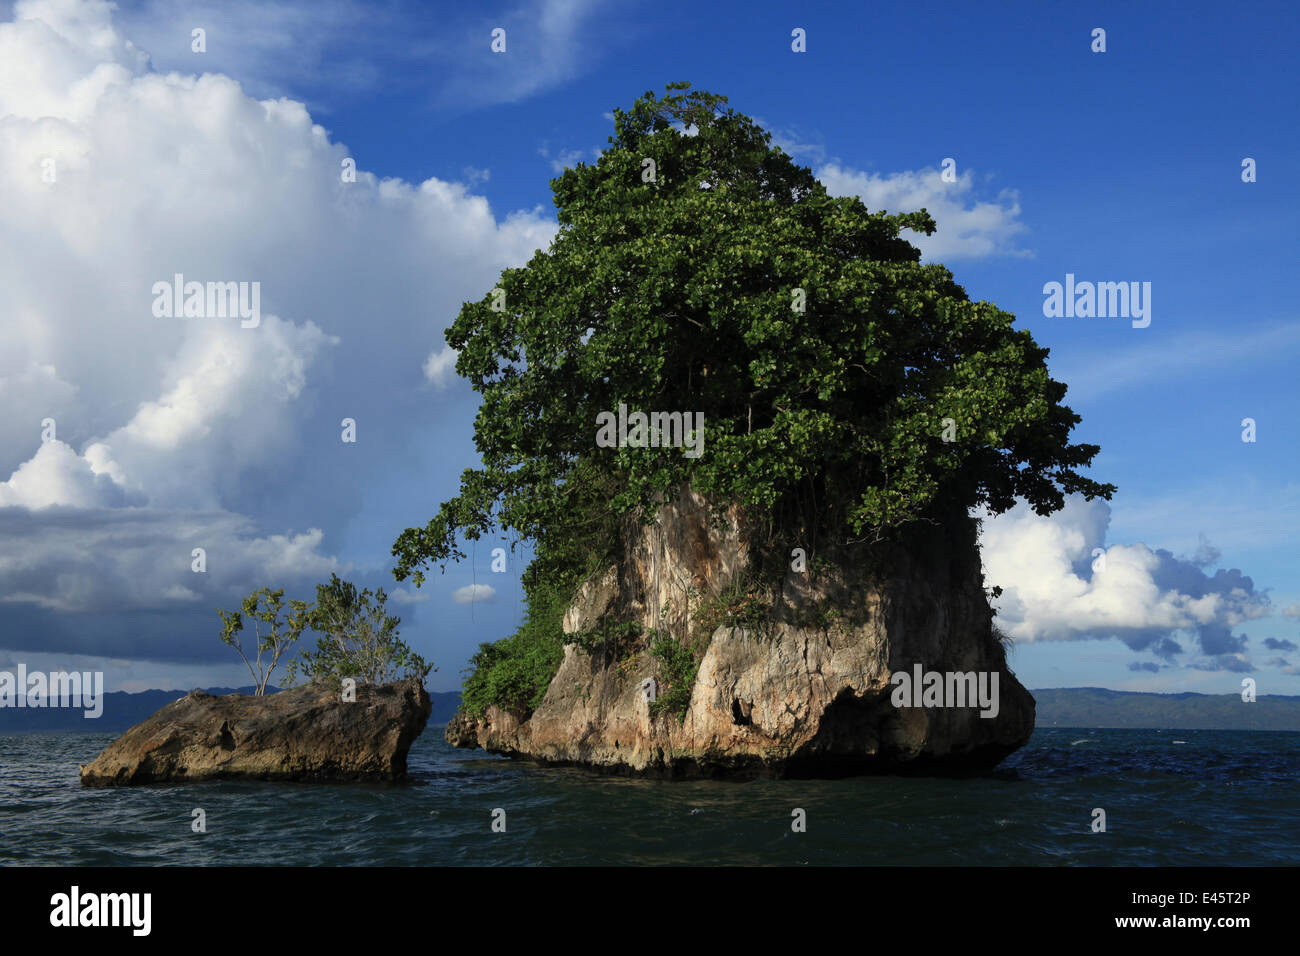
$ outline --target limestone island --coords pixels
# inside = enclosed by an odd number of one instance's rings
[[[395,577],[421,586],[427,570],[468,559],[520,575],[527,610],[516,631],[473,654],[447,742],[516,758],[622,773],[676,777],[727,775],[828,776],[878,772],[966,773],[988,770],[1030,740],[1035,702],[1007,666],[1008,638],[993,623],[998,588],[985,586],[978,546],[982,517],[1026,506],[1042,516],[1064,508],[1067,496],[1110,498],[1116,487],[1082,474],[1101,448],[1069,440],[1078,421],[1031,332],[992,302],[973,300],[943,264],[926,261],[908,236],[931,236],[938,226],[926,210],[872,212],[857,195],[836,195],[723,98],[680,81],[612,113],[614,135],[594,163],[579,162],[550,181],[560,229],[524,266],[506,268],[478,300],[466,301],[444,336],[459,373],[480,396],[473,437],[482,465],[463,471],[459,488],[424,525],[407,528],[394,542]]]
[[[402,780],[406,775],[408,749],[423,730],[431,712],[431,702],[421,680],[413,679],[379,685],[358,684],[352,701],[323,684],[310,684],[261,696],[238,694],[217,696],[194,690],[125,732],[79,773],[82,785],[99,787],[228,779],[316,781]]]
[[[638,774],[673,776],[834,776],[868,772],[968,772],[989,769],[1028,741],[1034,726],[1034,699],[1009,670],[983,587],[974,520],[959,516],[950,527],[925,528],[904,542],[883,548],[861,547],[817,571],[789,568],[766,594],[761,584],[735,585],[754,581],[754,549],[744,536],[736,508],[725,531],[710,527],[709,510],[698,495],[687,492],[648,526],[626,522],[621,556],[586,581],[562,617],[562,660],[536,709],[489,704],[477,715],[462,707],[444,731],[448,743],[498,754]],[[912,675],[918,663],[926,673],[981,675],[994,691],[993,706],[981,708],[970,680],[960,683],[970,699],[959,702],[943,695],[936,706],[911,706],[892,675]],[[665,632],[681,636],[685,665],[646,635]],[[602,631],[601,623],[612,620],[635,624]]]

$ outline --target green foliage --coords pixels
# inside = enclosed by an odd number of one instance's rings
[[[693,647],[704,647],[719,626],[756,628],[771,618],[772,602],[762,583],[755,576],[749,576],[724,589],[719,593],[704,596],[698,605],[691,611],[691,643]]]
[[[462,709],[470,716],[481,716],[489,705],[495,705],[526,718],[540,704],[563,657],[562,619],[573,590],[561,584],[548,587],[539,585],[530,592],[526,619],[514,635],[494,643],[483,643],[470,660],[462,692]]]
[[[291,685],[301,672],[308,680],[324,682],[337,689],[344,678],[352,678],[359,683],[382,684],[401,679],[424,679],[433,667],[397,636],[400,618],[388,615],[386,609],[387,596],[382,587],[373,593],[368,589],[359,592],[355,586],[333,574],[329,583],[317,585],[317,600],[308,613],[309,628],[320,633],[315,651],[304,651],[287,666],[287,685]]]
[[[731,627],[752,627],[767,620],[772,610],[771,599],[754,584],[739,584],[723,592],[719,599],[722,610],[722,624]]]
[[[508,527],[539,544],[532,580],[580,565],[585,555],[611,548],[620,515],[650,516],[660,498],[688,482],[713,502],[738,502],[748,515],[814,547],[893,537],[907,525],[983,505],[996,514],[1024,497],[1040,515],[1061,508],[1067,493],[1109,497],[1114,488],[1078,475],[1099,449],[1067,440],[1079,417],[1061,403],[1067,387],[1048,376],[1045,350],[996,305],[971,301],[942,264],[923,265],[903,230],[932,234],[936,225],[925,210],[895,216],[868,210],[857,197],[832,198],[807,168],[797,165],[749,118],[724,107],[725,98],[672,84],[664,97],[648,93],[627,111],[616,110],[610,145],[595,164],[580,164],[551,181],[560,229],[550,248],[500,275],[505,311],[493,310],[494,294],[464,305],[445,337],[458,354],[457,369],[482,396],[474,431],[483,466],[464,472],[460,490],[425,527],[408,529],[394,542],[395,577],[422,582],[425,565],[464,558],[457,542]],[[677,448],[597,448],[596,417],[622,402],[631,409],[703,411],[706,437],[703,456],[690,460]],[[956,422],[957,441],[942,441],[944,418]],[[656,161],[656,181],[641,178],[645,158]],[[796,288],[806,295],[806,312],[792,308]]]
[[[232,612],[216,609],[223,622],[221,640],[237,650],[252,675],[258,697],[264,695],[271,675],[281,658],[299,639],[308,622],[308,607],[305,602],[294,600],[289,601],[290,612],[282,622],[280,615],[284,607],[283,589],[260,588],[241,601],[241,611]],[[243,630],[245,617],[252,622],[255,636],[256,656],[251,662],[242,645],[240,634]],[[264,664],[263,654],[269,654],[268,662]]]
[[[576,644],[589,653],[594,655],[599,654],[604,660],[617,660],[625,658],[636,648],[642,635],[642,628],[639,622],[632,621],[618,622],[607,620],[601,622],[597,627],[568,637],[568,642]]]
[[[386,592],[357,591],[355,586],[332,575],[329,585],[317,585],[317,602],[313,605],[297,600],[289,601],[290,614],[281,622],[284,590],[259,589],[243,600],[240,613],[217,610],[223,621],[222,641],[238,650],[254,678],[257,695],[264,695],[270,676],[282,656],[299,641],[305,629],[321,632],[315,651],[302,651],[297,659],[287,663],[285,686],[290,686],[302,675],[338,687],[344,678],[352,677],[361,683],[386,683],[406,676],[423,680],[433,668],[398,637],[399,618],[386,615]],[[257,637],[257,655],[251,663],[243,648],[239,635],[247,618],[252,621]],[[269,663],[263,664],[263,653],[270,654]]]
[[[841,620],[843,613],[839,608],[831,606],[818,606],[812,616],[814,625],[823,631],[828,630]]]
[[[667,635],[655,633],[649,652],[657,660],[659,677],[656,698],[650,705],[650,714],[655,715],[662,713],[675,714],[680,722],[684,720],[686,710],[689,705],[699,665],[695,652],[687,645],[677,642]]]
[[[936,225],[925,209],[900,215],[869,211],[857,197],[831,197],[808,169],[770,145],[770,135],[719,97],[678,83],[614,112],[615,134],[597,162],[568,169],[551,182],[560,230],[524,267],[506,269],[479,301],[465,302],[445,338],[458,353],[456,369],[482,397],[474,426],[482,466],[464,471],[459,490],[425,526],[405,529],[393,544],[395,579],[423,583],[427,566],[464,559],[463,542],[506,529],[534,542],[537,555],[524,574],[529,619],[514,636],[476,653],[464,698],[471,714],[493,703],[528,712],[539,702],[562,654],[557,601],[584,572],[617,554],[621,521],[650,519],[664,498],[689,484],[712,504],[740,504],[749,526],[766,528],[767,542],[800,541],[813,553],[897,539],[912,525],[945,523],[979,505],[996,514],[1023,498],[1041,515],[1062,508],[1066,493],[1109,498],[1115,488],[1079,475],[1100,449],[1068,440],[1080,417],[1062,403],[1067,386],[1049,378],[1045,350],[1002,309],[970,299],[942,264],[924,265],[903,232],[933,233]],[[597,447],[597,417],[624,402],[630,410],[704,413],[704,454],[687,459],[680,448]],[[661,665],[677,676],[661,709],[679,704],[693,650],[676,650],[659,640]],[[719,614],[720,622],[754,624],[768,613],[763,600],[747,598]],[[956,441],[944,442],[945,418],[956,423]],[[655,160],[655,181],[643,179],[644,159]]]

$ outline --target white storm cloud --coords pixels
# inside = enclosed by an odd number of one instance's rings
[[[94,0],[22,0],[0,31],[0,393],[6,408],[0,429],[0,631],[6,608],[87,614],[199,606],[276,581],[308,582],[344,568],[328,543],[358,508],[367,476],[399,469],[412,458],[409,432],[383,423],[427,419],[430,396],[421,384],[447,377],[455,356],[422,366],[419,357],[464,302],[549,243],[556,226],[538,210],[499,217],[463,184],[431,179],[415,184],[357,169],[353,183],[342,175],[351,156],[297,101],[253,98],[228,76],[153,72],[148,54],[123,35],[112,5]],[[153,285],[177,274],[198,282],[259,282],[263,321],[243,329],[238,318],[159,318],[152,313]],[[342,445],[338,426],[344,417],[360,421],[360,444]],[[208,553],[206,573],[192,573],[191,550]],[[58,425],[55,440],[42,440],[47,418]]]
[[[1271,601],[1237,570],[1204,571],[1220,557],[1206,545],[1194,556],[1181,558],[1143,544],[1105,544],[1111,509],[1105,501],[1069,497],[1064,510],[1047,517],[1037,515],[1024,503],[997,517],[984,517],[981,541],[986,586],[1003,588],[995,603],[999,628],[1019,642],[1117,638],[1136,651],[1147,651],[1168,662],[1185,652],[1181,640],[1192,639],[1206,659],[1188,666],[1235,670],[1251,669],[1242,653],[1247,639],[1232,632],[1240,623],[1269,614]]]
[[[336,559],[320,554],[323,532],[314,528],[299,533],[261,535],[247,518],[227,512],[172,511],[148,508],[121,508],[84,511],[59,507],[48,513],[17,508],[0,508],[0,535],[6,544],[0,554],[1,605],[30,604],[53,612],[102,614],[152,608],[168,610],[185,601],[198,603],[203,617],[212,616],[213,600],[233,606],[252,589],[247,583],[254,580],[317,580],[348,568]],[[205,574],[193,573],[194,548],[202,548]],[[210,643],[213,635],[205,632],[201,639]],[[174,636],[175,641],[188,638],[183,632]]]
[[[54,439],[41,444],[35,455],[14,471],[9,480],[0,483],[0,508],[15,507],[42,509],[62,505],[79,508],[116,507],[128,503],[123,488],[88,459],[79,455],[66,443]]]

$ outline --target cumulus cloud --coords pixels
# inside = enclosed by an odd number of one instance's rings
[[[430,594],[426,592],[420,593],[407,590],[399,587],[386,592],[391,600],[396,604],[414,604],[426,602],[430,598]]]
[[[460,604],[481,603],[489,600],[495,596],[496,592],[492,586],[472,584],[462,587],[453,592],[452,598],[455,603]]]
[[[1293,651],[1300,650],[1296,643],[1289,640],[1272,638],[1265,638],[1263,642],[1266,647],[1271,650],[1288,651]]]
[[[412,431],[430,420],[427,382],[446,379],[455,356],[445,350],[420,363],[431,334],[500,275],[551,242],[556,226],[540,209],[500,217],[465,184],[432,179],[413,184],[358,168],[354,183],[341,176],[350,155],[294,100],[253,98],[228,76],[155,72],[147,51],[127,38],[111,4],[89,0],[22,0],[0,29],[0,178],[6,185],[0,221],[0,401],[0,644],[181,661],[206,655],[189,641],[201,629],[212,650],[212,610],[263,584],[303,589],[344,566],[332,552],[375,477],[419,471]],[[165,318],[154,315],[152,287],[179,274],[191,282],[259,282],[262,318],[245,329],[238,318]],[[359,444],[340,442],[340,422],[358,421]],[[191,571],[192,549],[206,549],[206,572]]]
[[[77,454],[69,445],[55,439],[41,444],[33,457],[18,467],[7,481],[0,483],[0,508],[44,509],[59,505],[86,508],[123,506],[128,503],[124,490],[107,471],[107,466],[96,467],[92,461]]]
[[[458,353],[448,346],[444,346],[439,350],[431,351],[423,364],[423,371],[426,381],[438,388],[446,388],[456,380],[455,364],[457,359]]]
[[[1111,509],[1105,501],[1071,497],[1062,511],[1044,518],[1023,504],[1002,515],[984,519],[982,545],[986,584],[1004,589],[996,603],[999,626],[1014,639],[1026,642],[1118,638],[1134,651],[1147,652],[1169,663],[1186,653],[1184,642],[1191,641],[1203,657],[1188,665],[1203,669],[1242,671],[1253,669],[1245,652],[1246,638],[1233,630],[1245,621],[1269,614],[1270,599],[1237,569],[1205,571],[1219,556],[1205,541],[1191,557],[1177,557],[1164,549],[1153,550],[1144,544],[1105,544]]]
[[[1017,247],[1016,239],[1028,229],[1019,219],[1021,211],[1016,190],[1003,190],[991,199],[976,199],[974,174],[968,168],[952,182],[943,182],[940,169],[934,168],[900,172],[884,176],[847,168],[835,163],[830,163],[816,170],[816,176],[833,196],[859,196],[869,210],[896,213],[912,212],[926,208],[938,227],[931,237],[905,230],[904,237],[919,249],[926,261],[944,261],[1000,255],[1026,256],[1027,252]]]

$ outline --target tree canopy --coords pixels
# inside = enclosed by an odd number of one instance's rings
[[[317,602],[306,609],[308,627],[320,634],[315,650],[304,650],[287,667],[288,684],[293,684],[300,672],[311,679],[337,686],[349,676],[361,683],[382,684],[401,679],[425,679],[433,667],[401,640],[398,629],[402,619],[387,613],[387,594],[383,589],[358,591],[355,585],[332,574],[330,583],[317,585]]]
[[[398,635],[399,618],[386,614],[387,596],[383,589],[358,591],[356,586],[332,573],[330,583],[317,585],[317,601],[313,605],[301,600],[289,600],[289,614],[282,620],[284,589],[260,588],[241,601],[241,611],[230,612],[216,608],[223,621],[221,640],[237,650],[255,680],[255,695],[264,695],[280,658],[292,650],[307,629],[319,632],[316,650],[302,650],[297,659],[287,662],[285,686],[291,686],[300,675],[338,688],[344,679],[351,678],[363,683],[382,684],[401,679],[424,680],[434,667],[410,649]],[[252,623],[255,634],[256,657],[250,660],[240,638],[246,619]]]
[[[466,302],[445,337],[458,354],[456,368],[482,396],[474,431],[482,466],[464,471],[459,491],[425,527],[405,530],[394,543],[395,577],[421,583],[426,565],[464,558],[459,542],[503,530],[536,541],[537,554],[525,582],[573,568],[607,541],[619,515],[650,514],[661,497],[688,483],[714,503],[734,503],[792,536],[814,535],[824,543],[885,539],[912,523],[980,505],[997,514],[1023,498],[1041,515],[1063,507],[1065,494],[1108,497],[1115,488],[1082,476],[1099,447],[1068,441],[1079,416],[1061,403],[1067,386],[1048,377],[1046,350],[991,302],[973,302],[941,264],[924,264],[901,230],[933,234],[936,224],[925,210],[899,215],[869,211],[857,197],[831,197],[808,169],[795,163],[749,118],[725,107],[726,99],[678,83],[614,113],[615,134],[596,164],[578,164],[551,181],[560,229],[553,242],[521,268],[507,269],[480,301]],[[704,454],[692,459],[676,447],[598,447],[597,416],[623,404],[630,409],[704,413]]]

